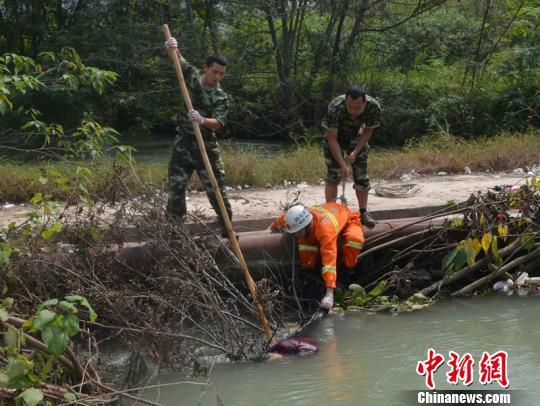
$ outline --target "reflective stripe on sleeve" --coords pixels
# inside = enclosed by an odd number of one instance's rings
[[[322,269],[322,274],[329,273],[336,273],[336,267],[334,266],[323,266]]]
[[[362,249],[363,245],[362,243],[354,241],[349,241],[344,245],[350,247],[357,249]]]
[[[303,244],[299,244],[298,247],[298,248],[300,252],[305,251],[311,251],[318,252],[318,246],[314,245]]]

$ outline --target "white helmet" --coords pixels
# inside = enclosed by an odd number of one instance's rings
[[[313,218],[312,214],[309,211],[305,206],[301,205],[295,205],[288,210],[286,214],[285,219],[288,227],[287,232],[292,234],[304,228],[310,224]]]

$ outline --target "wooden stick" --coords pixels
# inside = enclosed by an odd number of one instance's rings
[[[194,131],[197,143],[199,147],[206,171],[207,171],[212,188],[217,200],[221,214],[225,224],[233,250],[240,264],[245,279],[251,294],[257,313],[268,340],[272,341],[272,335],[261,304],[258,302],[255,284],[249,272],[248,268],[233,230],[231,222],[224,204],[223,199],[206,152],[206,150],[199,125],[194,121],[192,121]],[[168,48],[169,55],[173,62],[185,105],[189,111],[193,109],[192,103],[190,97],[184,78],[179,59],[180,51]],[[167,24],[163,24],[163,30],[166,40],[170,39],[171,35]]]

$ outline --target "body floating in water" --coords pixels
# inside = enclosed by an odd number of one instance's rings
[[[266,353],[254,360],[257,361],[262,361],[270,359],[274,359],[292,355],[299,356],[307,356],[319,352],[318,343],[316,339],[309,337],[309,331],[324,318],[325,318],[329,311],[328,309],[321,308],[316,312],[306,324],[283,340],[279,341],[271,346]]]

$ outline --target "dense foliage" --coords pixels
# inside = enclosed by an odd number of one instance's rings
[[[383,124],[376,141],[380,145],[401,145],[405,140],[443,128],[454,134],[467,137],[527,128],[527,114],[538,114],[540,107],[540,36],[539,32],[540,8],[534,0],[427,0],[398,2],[390,0],[287,1],[151,0],[126,1],[70,0],[0,1],[0,54],[10,53],[29,57],[41,65],[44,51],[59,53],[68,46],[76,50],[84,63],[118,75],[113,87],[103,97],[91,92],[70,92],[59,97],[54,90],[34,89],[25,96],[42,111],[44,121],[73,126],[81,115],[89,116],[128,135],[173,132],[179,95],[171,64],[164,51],[161,25],[166,22],[180,41],[181,50],[187,59],[200,66],[208,53],[224,53],[231,62],[228,76],[223,84],[233,103],[227,132],[234,136],[268,136],[286,135],[303,138],[320,133],[319,123],[327,102],[351,83],[363,84],[384,106]],[[19,122],[12,118],[2,121],[0,130],[4,133]],[[1,73],[9,79],[13,71]]]

